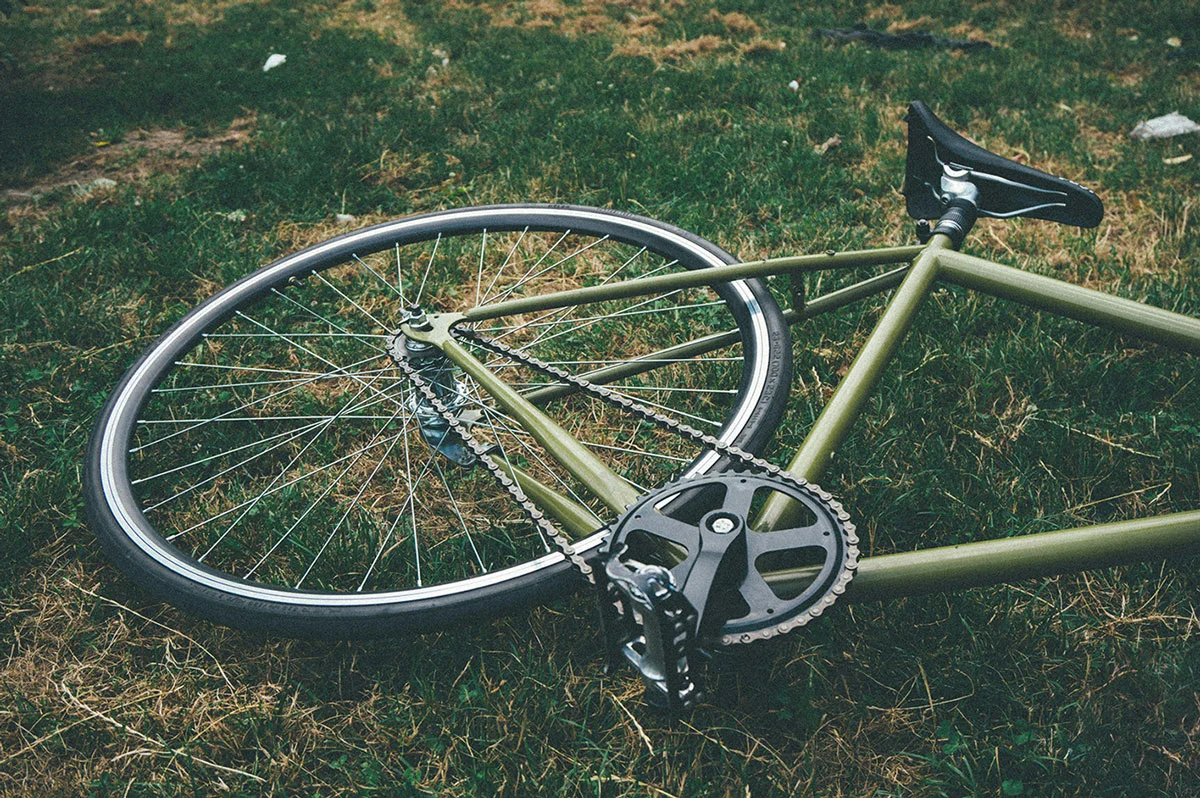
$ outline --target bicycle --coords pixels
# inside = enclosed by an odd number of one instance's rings
[[[651,700],[674,709],[702,698],[695,663],[702,648],[750,642],[801,628],[842,598],[863,600],[955,589],[1192,552],[1200,543],[1200,510],[861,559],[852,515],[817,485],[930,291],[942,281],[1200,355],[1200,320],[960,253],[962,242],[979,217],[1028,217],[1087,228],[1099,224],[1104,207],[1089,189],[988,152],[956,134],[919,101],[910,105],[905,197],[921,241],[916,245],[741,262],[714,244],[678,228],[631,214],[569,205],[489,206],[429,213],[351,232],[280,259],[222,290],[180,319],[125,373],[97,421],[88,450],[85,489],[91,524],[112,560],[135,581],[169,602],[219,622],[292,635],[353,636],[436,629],[513,610],[589,582],[598,586],[611,661],[627,660],[642,674]],[[877,324],[786,469],[760,458],[783,412],[791,380],[790,325],[892,291]],[[814,298],[803,295],[803,274],[871,266],[891,269]],[[790,308],[782,311],[765,279],[791,276]]]

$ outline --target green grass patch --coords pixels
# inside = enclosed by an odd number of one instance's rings
[[[342,231],[335,213],[368,221],[460,205],[554,200],[631,210],[691,229],[742,257],[911,242],[902,196],[905,105],[918,98],[981,145],[1096,188],[1109,213],[1099,229],[1082,233],[1035,222],[981,223],[966,248],[986,257],[1200,317],[1197,136],[1137,144],[1125,135],[1138,121],[1175,110],[1200,120],[1200,66],[1167,40],[1194,49],[1200,16],[1194,3],[845,3],[827,9],[780,2],[465,2],[155,2],[0,3],[0,385],[0,792],[11,794],[452,794],[1189,795],[1200,777],[1197,580],[1191,561],[1132,566],[946,595],[840,609],[802,633],[713,661],[710,704],[675,725],[644,711],[631,674],[602,675],[590,597],[443,634],[349,645],[279,641],[218,628],[151,601],[106,562],[85,524],[79,475],[89,428],[115,381],[152,338],[216,289],[297,247]],[[1200,508],[1200,370],[1194,357],[950,289],[934,294],[823,485],[846,501],[870,554]],[[799,442],[879,312],[868,302],[796,328],[796,379],[775,459]],[[992,41],[989,51],[880,50],[813,39],[813,30],[859,23]],[[287,54],[286,65],[262,72],[269,54]]]

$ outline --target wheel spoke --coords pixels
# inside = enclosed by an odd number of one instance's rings
[[[394,437],[380,457],[375,466],[363,481],[358,491],[328,535],[318,551],[294,587],[298,590],[308,577],[327,548],[358,503],[366,489],[384,464],[398,441],[398,437]],[[397,408],[390,420],[394,421],[405,408],[401,406]],[[380,436],[387,425],[383,425],[372,440],[371,444]],[[411,416],[401,425],[406,428]]]
[[[486,250],[487,233],[487,229],[484,227],[481,241],[478,267],[476,280],[475,303],[478,307],[480,300],[480,289],[482,285],[484,258]]]
[[[379,320],[372,314],[326,279],[323,274],[313,269],[310,273],[336,293],[356,308],[379,327],[385,330],[390,328]]]
[[[288,470],[302,459],[304,455],[312,446],[332,425],[338,417],[334,416],[317,430],[313,436],[297,454],[279,472],[271,481],[266,488],[250,501],[246,508],[202,555],[196,558],[203,563],[204,558],[231,533],[236,526],[242,521],[267,494],[269,490],[286,474]],[[346,406],[348,406],[367,390],[367,386],[363,386]]]
[[[448,497],[450,504],[478,565],[480,573],[486,573],[488,570],[484,563],[465,520],[460,507],[438,458],[433,459],[440,479]]]
[[[439,232],[436,238],[433,250],[430,255],[430,257],[420,284],[413,304],[419,308],[428,277],[432,268],[442,236]]]
[[[529,229],[525,227],[509,251],[504,261],[494,275],[488,287],[483,293],[483,304],[487,304],[490,293],[496,282],[504,272],[513,255],[517,250]],[[481,304],[477,299],[477,305]]]
[[[659,403],[648,400],[643,397],[632,397],[626,396],[619,392],[613,391],[618,395],[642,405],[664,411],[673,415],[702,423],[716,427],[720,427],[720,422],[709,419],[693,414]]]
[[[711,389],[676,387],[655,386],[651,385],[642,386],[623,384],[612,384],[607,387],[615,390],[630,391],[649,391],[669,393],[687,393],[711,395],[735,395],[737,391],[730,389]]]
[[[587,504],[559,474],[557,469],[551,468],[535,449],[531,446],[513,429],[501,421],[500,425],[526,453],[530,457],[546,470],[556,483],[566,491],[581,506]],[[491,427],[497,440],[497,445],[511,472],[513,468],[503,447],[499,442],[499,434],[489,412],[485,411],[484,417]],[[550,551],[550,542],[542,536],[542,542],[546,550]],[[537,532],[542,535],[540,528]]]
[[[191,386],[152,389],[151,394],[194,392],[210,390],[245,388],[272,385],[295,384],[305,380],[301,377],[294,377],[285,379],[265,380],[246,382],[214,383]],[[392,365],[385,368],[368,372],[358,372],[357,376],[364,377],[377,373],[396,370]],[[318,380],[344,379],[348,374],[336,373],[325,376],[319,376]],[[397,374],[390,377],[384,376],[393,380],[402,379],[401,375]]]
[[[486,305],[501,301],[509,296],[532,279],[531,275],[550,254],[569,236],[571,231],[567,230],[559,238],[525,273],[519,280],[494,298],[484,303]]]
[[[308,314],[348,335],[353,335],[360,340],[366,338],[363,342],[379,351],[384,351],[369,340],[371,338],[385,338],[388,336],[382,335],[360,335],[351,333],[342,326],[296,301],[286,294],[273,287],[271,292]]]
[[[342,368],[308,348],[291,340],[286,336],[276,332],[277,335],[284,340],[289,342],[296,348],[318,359],[327,365],[335,367],[335,370],[342,370]],[[238,311],[237,315],[257,325],[270,332],[275,332],[267,326]],[[348,372],[347,376],[361,384],[367,384],[360,378],[356,377]],[[367,362],[384,356],[375,356],[359,363],[353,364],[351,367],[358,365],[362,362]],[[375,390],[375,393],[380,394],[379,390]]]
[[[331,421],[336,416],[322,416],[318,420],[298,429],[287,431],[208,457],[138,480],[134,480],[131,484],[137,484],[188,468],[201,463],[210,461],[215,458],[281,437],[286,437],[286,439],[269,448],[251,456],[167,498],[147,507],[147,511],[156,509],[218,479],[222,476],[254,461],[286,445],[311,430],[321,425],[322,421]],[[371,403],[377,403],[381,400],[375,399]]]
[[[387,288],[403,301],[404,299],[403,294],[394,286],[393,286],[374,269],[356,254],[353,256],[354,260],[364,267],[382,283]]]
[[[642,247],[602,281],[601,285],[607,284],[618,277],[632,262],[647,251],[646,247]],[[562,319],[576,312],[580,306],[569,306],[569,307],[552,310],[535,318],[533,322],[537,322],[557,314],[558,319]],[[531,326],[532,322],[526,324],[516,325],[509,328],[502,327],[494,329],[508,329],[494,340],[499,340]]]
[[[193,431],[208,424],[269,400],[292,392],[321,378],[336,374],[382,357],[377,355],[343,367],[335,366],[333,370],[309,379],[297,384],[240,405],[216,416],[198,421],[193,425],[160,438],[130,449],[130,453],[134,453],[176,437]],[[142,420],[138,423],[146,424],[146,420]],[[326,360],[327,365],[333,365]]]
[[[591,320],[566,329],[556,331],[551,334],[549,330],[545,331],[533,340],[519,347],[516,351],[524,351],[536,345],[544,343],[595,325],[601,321],[634,315],[643,315],[656,312],[652,310],[639,311],[635,309],[658,302],[680,293],[684,289],[679,289],[636,303],[630,307],[607,316],[597,317]]]
[[[357,592],[361,592],[370,578],[376,566],[387,550],[387,543],[394,535],[395,531],[405,516],[406,509],[412,521],[412,535],[416,546],[415,496],[416,487],[428,472],[437,455],[431,451],[415,481],[413,479],[410,453],[407,435],[403,439],[405,454],[405,471],[408,476],[409,491],[393,523],[386,534],[381,538],[379,547],[363,578],[357,588]],[[415,564],[418,575],[418,587],[421,583],[419,556]]]

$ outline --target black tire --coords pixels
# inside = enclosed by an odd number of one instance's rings
[[[385,298],[403,292],[406,257],[426,274],[419,291],[441,303],[468,303],[472,277],[476,298],[486,301],[517,252],[529,260],[552,240],[587,240],[546,277],[531,268],[507,290],[534,290],[539,280],[586,282],[602,253],[636,251],[611,277],[641,259],[694,269],[736,260],[729,253],[686,231],[634,215],[576,206],[512,205],[461,209],[410,217],[348,233],[273,262],[214,295],[179,320],[136,361],[121,379],[95,425],[86,457],[85,496],[92,527],[113,562],[154,596],[223,624],[292,636],[349,637],[438,629],[549,599],[582,582],[560,553],[530,555],[537,540],[500,539],[497,530],[474,527],[484,545],[496,534],[499,565],[486,565],[453,491],[483,469],[442,469],[443,457],[417,447],[416,400],[390,361],[371,354],[399,327],[400,303]],[[723,363],[666,362],[641,379],[666,381],[679,372],[729,380],[724,400],[705,384],[699,402],[724,414],[717,436],[752,452],[761,450],[778,422],[791,380],[790,335],[777,306],[761,280],[711,286],[717,300],[669,305],[660,297],[641,310],[612,311],[591,322],[560,316],[543,324],[569,325],[556,335],[531,332],[538,321],[514,324],[511,331],[544,349],[593,336],[593,347],[648,347],[636,334],[617,341],[603,327],[623,323],[666,325],[673,312],[685,319],[670,323],[692,335],[718,329],[727,313],[740,331],[740,357],[708,358]],[[288,469],[322,447],[359,445],[343,476],[383,440],[391,441],[351,501],[338,477],[314,500],[317,485],[350,457],[349,453],[292,476]],[[613,455],[627,478],[654,479],[720,471],[727,465],[710,452],[686,452],[682,469],[660,474],[661,449],[627,451]],[[483,436],[488,421],[500,453],[506,445],[533,464],[537,452],[503,429],[502,414],[481,404],[472,421]],[[449,510],[416,494],[444,488],[460,525],[437,538],[432,513],[450,518]],[[485,291],[484,261],[499,238],[516,241]],[[607,421],[589,421],[575,396],[553,409],[608,435]],[[429,551],[441,549],[425,568],[446,568],[445,581],[429,586],[422,581],[421,535]],[[403,538],[415,548],[416,583],[403,584],[413,566],[393,557]],[[486,496],[467,510],[508,531]],[[341,366],[309,376],[364,351],[378,366]],[[598,531],[575,543],[586,556],[594,555],[602,536]],[[466,264],[467,243],[480,241],[478,276]],[[373,481],[380,472],[409,479],[394,490]],[[326,540],[291,536],[308,519]],[[379,273],[395,252],[396,287]],[[471,385],[454,383],[463,405],[476,399]],[[240,382],[237,374],[274,372],[290,375]],[[404,472],[389,454],[403,445],[408,460]],[[377,429],[368,443],[357,425],[364,420]],[[665,385],[654,383],[635,387],[662,397]],[[325,572],[317,589],[305,582],[314,569]],[[428,460],[414,480],[414,451]],[[346,507],[335,527],[321,521]],[[167,493],[176,477],[189,487]],[[236,516],[224,535],[215,531]],[[267,548],[286,523],[293,525]],[[294,586],[301,564],[312,559]],[[245,568],[266,547],[257,565]]]

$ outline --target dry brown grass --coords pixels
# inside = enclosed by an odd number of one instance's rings
[[[285,782],[304,772],[307,756],[324,740],[336,739],[356,750],[395,743],[386,732],[369,730],[375,693],[358,694],[334,713],[310,704],[287,681],[290,644],[262,645],[251,651],[224,634],[206,635],[206,643],[178,628],[158,610],[138,611],[111,597],[81,563],[69,563],[50,576],[30,582],[27,602],[8,611],[19,653],[4,664],[4,679],[10,695],[20,696],[20,713],[0,708],[0,792],[10,795],[67,794],[93,780],[104,779],[164,786],[198,780],[217,793],[225,783],[264,783],[267,775]],[[243,715],[280,715],[286,745],[263,760],[264,751],[237,720]],[[342,660],[340,679],[354,665],[352,658]],[[216,757],[205,756],[205,750],[222,749]]]
[[[226,12],[233,8],[252,4],[265,5],[265,0],[197,0],[193,2],[162,4],[152,0],[138,0],[138,4],[162,12],[169,26],[174,27],[191,26],[204,27],[224,20]]]
[[[900,4],[884,3],[868,9],[863,18],[874,27],[886,23],[886,32],[896,34],[900,34],[918,31],[928,31],[937,35],[944,34],[972,41],[987,41],[995,44],[1006,36],[1008,30],[1003,26],[994,26],[984,30],[968,22],[964,22],[944,29],[939,24],[937,20],[928,15],[922,15],[914,19],[909,18]]]
[[[672,62],[720,51],[735,53],[757,53],[781,49],[779,41],[761,38],[762,28],[758,22],[742,12],[724,13],[713,7],[704,18],[724,28],[726,35],[707,34],[689,38],[669,38],[661,30],[690,7],[679,0],[587,0],[577,5],[568,5],[555,0],[528,0],[473,8],[484,12],[493,26],[532,29],[553,29],[572,37],[602,34],[614,42],[613,55],[646,57],[658,62]],[[461,0],[450,0],[455,8],[466,8]]]
[[[404,48],[414,47],[417,43],[416,34],[404,11],[403,4],[397,0],[374,0],[367,8],[355,3],[338,3],[331,12],[312,6],[305,6],[307,13],[315,15],[319,14],[323,24],[332,28],[350,31],[366,31],[376,35],[383,40]]]
[[[128,30],[118,34],[112,34],[107,31],[71,40],[65,44],[65,50],[71,54],[76,54],[99,51],[107,48],[140,45],[146,41],[146,34],[142,31]]]

